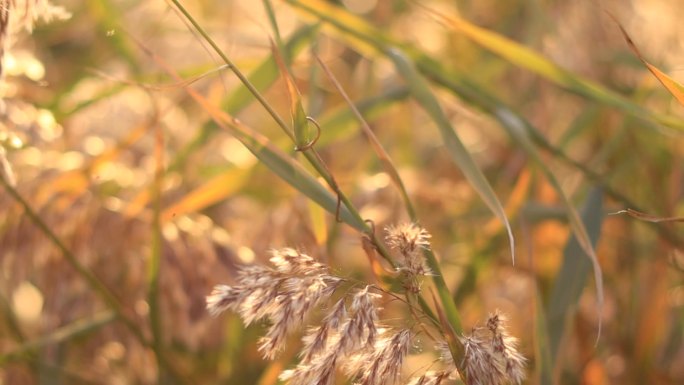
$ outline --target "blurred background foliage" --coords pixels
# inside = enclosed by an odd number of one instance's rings
[[[663,217],[683,215],[684,153],[682,108],[648,71],[626,44],[612,13],[651,63],[680,80],[684,43],[680,22],[684,3],[664,0],[598,1],[371,1],[263,1],[191,1],[183,5],[287,122],[291,115],[287,86],[273,61],[272,38],[279,44],[300,92],[306,113],[320,123],[322,131],[316,149],[342,189],[362,215],[379,228],[408,219],[404,204],[344,101],[314,59],[318,54],[360,109],[400,172],[422,225],[433,234],[433,243],[466,329],[497,308],[507,313],[529,361],[529,384],[680,384],[684,382],[683,228],[676,223],[647,223],[628,216],[605,216],[627,207]],[[0,208],[0,384],[124,384],[179,383],[274,384],[278,373],[292,363],[294,350],[274,362],[262,361],[255,347],[262,327],[245,328],[234,314],[211,319],[203,307],[213,284],[232,281],[237,265],[265,260],[271,247],[294,246],[330,263],[336,273],[372,281],[358,233],[281,179],[213,121],[206,105],[198,104],[185,89],[187,85],[301,162],[291,141],[170,2],[97,0],[62,2],[72,18],[37,24],[32,34],[16,32],[3,60],[1,141],[6,157]],[[378,44],[400,47],[429,82],[449,120],[506,209],[516,240],[516,264],[512,267],[506,231],[452,160],[433,118],[417,102],[410,86]],[[602,335],[595,346],[600,318],[590,261],[573,239],[563,201],[548,175],[553,176],[583,220],[596,249],[603,276]],[[518,45],[487,44],[482,33],[440,17],[459,17]],[[425,348],[407,367],[408,374],[430,362],[432,350]],[[264,9],[272,4],[278,32]],[[565,70],[546,71],[543,58]]]

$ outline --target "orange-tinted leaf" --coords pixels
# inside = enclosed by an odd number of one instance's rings
[[[186,214],[199,211],[225,199],[237,191],[243,186],[248,174],[247,170],[239,169],[231,169],[211,179],[195,189],[170,206],[164,209],[161,216],[162,222],[168,221],[175,216]]]
[[[629,35],[619,22],[611,15],[611,16],[618,25],[629,47],[634,53],[644,64],[649,70],[674,97],[683,107],[684,105],[684,86],[676,81],[653,65],[648,62],[641,53]]]
[[[272,52],[276,63],[286,83],[290,102],[290,108],[293,122],[292,125],[296,147],[299,149],[305,149],[314,139],[314,135],[309,128],[309,123],[301,101],[301,94],[292,77],[282,56],[273,42],[271,42]]]

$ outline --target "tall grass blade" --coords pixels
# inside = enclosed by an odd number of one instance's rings
[[[557,85],[591,100],[617,108],[626,113],[633,116],[638,116],[655,121],[675,129],[684,130],[684,121],[675,117],[656,114],[651,112],[593,81],[583,78],[569,71],[562,68],[537,52],[506,37],[471,23],[464,19],[454,16],[447,16],[423,6],[430,14],[475,43],[515,65],[537,74]],[[676,98],[678,94],[684,98],[681,86],[655,68],[644,62],[662,83]],[[625,35],[626,39],[630,39]]]
[[[417,69],[427,77],[453,91],[464,99],[491,114],[521,146],[539,166],[561,198],[566,210],[570,225],[582,248],[592,261],[599,305],[601,308],[603,303],[603,280],[600,266],[586,230],[577,212],[551,171],[545,164],[531,139],[547,142],[530,124],[495,97],[473,83],[461,74],[444,70],[441,65],[419,50],[405,45],[407,51],[414,59]],[[391,46],[398,43],[392,41],[381,32],[353,15],[341,16],[347,11],[313,0],[305,4],[295,0],[287,0],[291,4],[323,21],[332,25],[345,35],[353,35],[355,39],[361,39],[381,53],[391,55]],[[439,127],[450,127],[448,121],[431,101],[429,105],[433,114],[439,116],[435,122],[442,121]],[[425,100],[434,99],[423,80],[421,90],[411,90],[414,95],[430,95]],[[407,73],[417,74],[408,59],[402,59],[400,63],[406,68]],[[456,134],[450,129],[442,129],[442,133],[450,137]],[[457,150],[458,146],[452,138],[450,141]],[[345,22],[352,23],[346,26]]]
[[[549,300],[547,313],[549,334],[550,351],[553,363],[557,365],[558,352],[568,319],[573,314],[583,290],[589,273],[592,268],[591,263],[585,256],[585,252],[579,243],[577,238],[574,234],[566,245],[563,253],[564,259],[554,284]],[[603,192],[599,189],[595,188],[590,191],[581,214],[582,220],[585,225],[592,244],[595,246],[599,239],[603,217],[602,208]]]
[[[431,91],[425,79],[418,72],[408,57],[397,49],[389,48],[386,53],[394,63],[398,72],[405,80],[413,97],[425,110],[437,126],[443,139],[444,144],[452,158],[459,167],[473,187],[492,211],[505,225],[509,238],[512,260],[515,261],[515,247],[513,234],[504,209],[491,186],[471,156],[454,130],[436,98]]]
[[[168,166],[168,170],[175,170],[185,164],[190,155],[206,144],[218,132],[217,127],[213,121],[202,126],[200,130],[187,145],[178,151]],[[265,59],[247,76],[247,80],[258,90],[263,92],[277,80],[279,75],[279,70],[274,58],[270,56]],[[314,25],[307,25],[295,30],[284,44],[284,49],[282,53],[283,60],[287,63],[308,44],[319,28]],[[248,88],[236,87],[224,100],[220,107],[232,115],[236,115],[255,100]]]
[[[234,136],[238,140],[265,165],[293,187],[319,204],[341,221],[362,232],[368,232],[368,227],[348,199],[337,190],[336,198],[315,179],[297,162],[271,143],[269,139],[239,121],[211,103],[197,91],[186,85],[184,89],[208,114],[217,125]],[[285,124],[261,95],[233,65],[210,39],[197,23],[177,1],[172,1],[211,44],[250,90],[276,121],[279,126],[289,133]],[[161,67],[178,81],[182,80],[176,71],[138,41],[139,47]],[[304,154],[329,185],[334,186],[334,179],[307,150]],[[389,255],[386,251],[383,255]]]
[[[413,222],[417,222],[417,217],[414,208],[404,184],[391,158],[380,142],[377,138],[361,113],[356,107],[342,86],[325,63],[318,57],[316,57],[317,61],[329,78],[338,92],[344,99],[357,120],[364,134],[370,143],[373,150],[380,161],[384,170],[389,176],[391,180],[399,191],[409,216]]]
[[[294,188],[322,206],[330,213],[335,215],[337,211],[337,199],[304,169],[300,164],[276,147],[264,136],[230,117],[222,111],[213,106],[197,92],[188,88],[187,90],[191,95],[211,116],[221,127],[230,132],[251,152],[266,166]],[[365,231],[365,225],[362,220],[349,212],[345,206],[341,206],[339,215],[341,220],[360,231]]]
[[[182,15],[205,40],[220,57],[238,78],[241,82],[259,102],[276,123],[289,137],[294,138],[288,126],[279,115],[258,90],[249,81],[245,75],[238,69],[197,21],[178,0],[170,0]],[[336,203],[335,216],[337,220],[340,220],[340,208],[344,205],[346,214],[354,224],[352,226],[365,232],[371,231],[365,223],[352,203],[340,189],[334,177],[329,171],[316,151],[313,147],[315,140],[303,147],[296,148],[303,151],[304,156],[336,194]],[[161,65],[161,60],[155,56],[145,48],[142,44],[138,43],[140,47],[146,51],[151,56]],[[379,248],[382,250],[381,254],[390,262],[392,258],[382,247]],[[230,118],[234,127],[242,126],[237,120]],[[163,65],[168,71],[178,77],[174,71],[170,69],[167,65]],[[186,86],[186,90],[190,90]]]
[[[190,95],[211,117],[217,125],[233,135],[267,167],[294,188],[316,202],[334,216],[337,212],[337,199],[315,179],[297,162],[273,144],[269,139],[233,118],[212,104],[196,91],[191,88],[185,88]],[[340,206],[339,219],[360,231],[364,231],[366,226],[360,217],[351,214],[345,206]],[[176,76],[172,69],[166,68],[170,73]]]

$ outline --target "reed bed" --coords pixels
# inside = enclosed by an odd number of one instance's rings
[[[2,60],[0,151],[0,384],[410,384],[414,385],[585,384],[679,384],[684,382],[684,310],[682,211],[684,92],[678,71],[684,47],[678,17],[684,6],[670,1],[549,2],[337,1],[312,0],[91,2],[31,0],[0,0],[0,44]]]

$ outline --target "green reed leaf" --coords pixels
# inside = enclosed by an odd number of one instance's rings
[[[574,312],[592,267],[592,261],[586,258],[586,253],[574,234],[567,243],[563,253],[564,257],[563,262],[555,280],[549,301],[547,310],[550,350],[552,362],[557,363],[558,352],[567,321]],[[586,226],[591,243],[595,246],[600,235],[603,216],[602,191],[596,188],[591,190],[581,214],[582,220]]]

